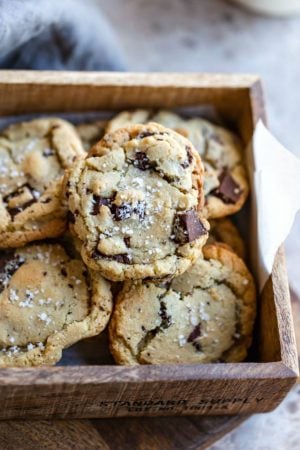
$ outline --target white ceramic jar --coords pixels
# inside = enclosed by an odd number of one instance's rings
[[[232,0],[236,3],[240,4],[253,11],[259,13],[273,15],[292,15],[300,12],[300,0]]]

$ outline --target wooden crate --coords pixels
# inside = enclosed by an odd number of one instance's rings
[[[295,382],[298,374],[297,354],[292,321],[289,292],[283,250],[279,249],[276,259],[273,272],[258,302],[258,322],[256,338],[259,355],[256,362],[229,364],[218,364],[122,367],[110,365],[0,369],[0,395],[1,403],[0,418],[98,417],[164,415],[175,415],[234,414],[269,411],[277,406]],[[213,105],[225,122],[237,130],[245,143],[250,140],[255,124],[259,118],[265,120],[263,96],[259,78],[251,75],[169,74],[144,74],[0,71],[0,115],[9,115],[38,112],[112,110],[141,107],[169,108],[208,104]]]

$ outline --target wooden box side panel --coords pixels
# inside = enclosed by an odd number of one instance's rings
[[[95,73],[43,72],[1,71],[0,76],[0,96],[1,100],[0,115],[7,115],[34,112],[117,110],[132,108],[172,108],[205,104],[214,105],[220,115],[232,126],[237,124],[246,142],[250,139],[253,128],[251,111],[253,100],[256,105],[258,100],[251,98],[249,91],[257,84],[259,86],[258,78],[254,76],[241,75],[177,74],[99,74]]]
[[[299,374],[297,347],[294,329],[289,287],[284,250],[282,246],[278,251],[274,263],[272,273],[272,281],[273,295],[271,296],[274,300],[276,313],[275,316],[277,319],[278,324],[277,329],[279,334],[280,348],[280,356],[283,364],[297,375]],[[264,321],[267,325],[267,316]]]
[[[164,366],[159,368],[152,367],[147,371],[142,367],[123,368],[105,367],[90,368],[89,373],[85,368],[48,369],[40,370],[35,373],[28,370],[25,385],[20,384],[22,376],[21,370],[12,377],[13,386],[10,390],[5,386],[0,386],[1,408],[0,419],[32,417],[36,418],[47,417],[99,417],[159,415],[196,415],[247,414],[253,412],[266,412],[276,407],[284,397],[293,383],[293,378],[282,363],[272,363],[267,365],[249,364],[231,364],[218,366],[209,377],[204,375],[207,367],[183,366],[177,368]],[[29,383],[32,376],[32,385]]]

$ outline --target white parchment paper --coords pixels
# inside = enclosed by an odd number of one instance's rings
[[[248,150],[247,156],[252,192],[252,226],[253,240],[256,244],[253,253],[253,266],[256,270],[256,277],[261,291],[272,270],[274,259],[279,246],[285,241],[292,227],[297,212],[300,208],[300,160],[280,144],[276,139],[259,120],[254,133],[252,143]]]

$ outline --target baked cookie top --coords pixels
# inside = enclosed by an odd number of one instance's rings
[[[244,360],[247,354],[247,349],[250,345],[256,307],[255,288],[252,276],[241,259],[231,251],[217,244],[204,246],[203,255],[187,272],[165,284],[157,284],[144,281],[126,282],[118,296],[109,328],[111,351],[117,363],[124,364],[155,364],[227,362],[236,362]]]
[[[120,126],[128,125],[131,123],[146,123],[150,121],[158,123],[168,128],[173,129],[189,139],[201,156],[204,167],[204,179],[205,213],[208,218],[220,218],[234,213],[241,209],[248,195],[249,190],[247,178],[244,166],[242,161],[241,144],[238,138],[232,133],[224,128],[215,125],[206,120],[199,118],[185,119],[174,113],[167,111],[160,111],[154,115],[151,111],[143,110],[137,110],[135,111],[125,111],[120,113],[111,120],[108,125],[108,129],[114,130]]]
[[[246,172],[242,161],[241,144],[238,138],[232,133],[226,129],[215,125],[206,120],[198,118],[184,119],[173,113],[165,111],[161,111],[151,118],[151,120],[173,129],[185,136],[192,142],[202,159],[205,171],[204,178],[205,210],[207,218],[220,218],[234,213],[241,209],[248,195],[249,190]]]
[[[216,242],[224,244],[234,251],[240,258],[245,259],[246,257],[246,249],[245,244],[241,236],[239,231],[233,222],[229,218],[225,218],[221,219],[209,220],[210,226],[209,236],[206,244],[210,244]]]
[[[54,364],[61,358],[62,350],[83,338],[93,336],[101,332],[108,322],[112,308],[112,299],[109,282],[103,279],[100,275],[88,270],[81,260],[68,256],[62,246],[58,244],[41,244],[28,246],[8,252],[1,252],[0,257],[0,367],[11,366],[29,366]]]
[[[88,123],[81,123],[76,126],[76,130],[82,142],[83,147],[87,151],[103,137],[105,133],[105,129],[107,125],[107,122],[102,120],[92,122]]]
[[[30,241],[59,235],[63,231],[66,220],[66,209],[62,204],[61,198],[64,169],[69,168],[76,158],[84,156],[84,150],[73,126],[67,122],[56,118],[39,119],[28,122],[24,122],[11,125],[0,134],[0,248],[21,246]]]
[[[151,112],[147,110],[141,109],[130,111],[123,111],[119,113],[108,122],[106,129],[106,133],[110,133],[117,130],[117,129],[126,127],[135,124],[144,124],[150,121],[151,116]]]
[[[105,135],[103,139],[92,148],[87,158],[76,163],[70,170],[66,177],[66,185],[72,228],[82,242],[82,257],[88,266],[101,272],[106,278],[116,281],[141,278],[174,276],[184,272],[199,255],[208,235],[207,230],[209,226],[206,221],[199,218],[202,196],[202,166],[200,158],[190,142],[180,135],[157,124],[130,126]]]

